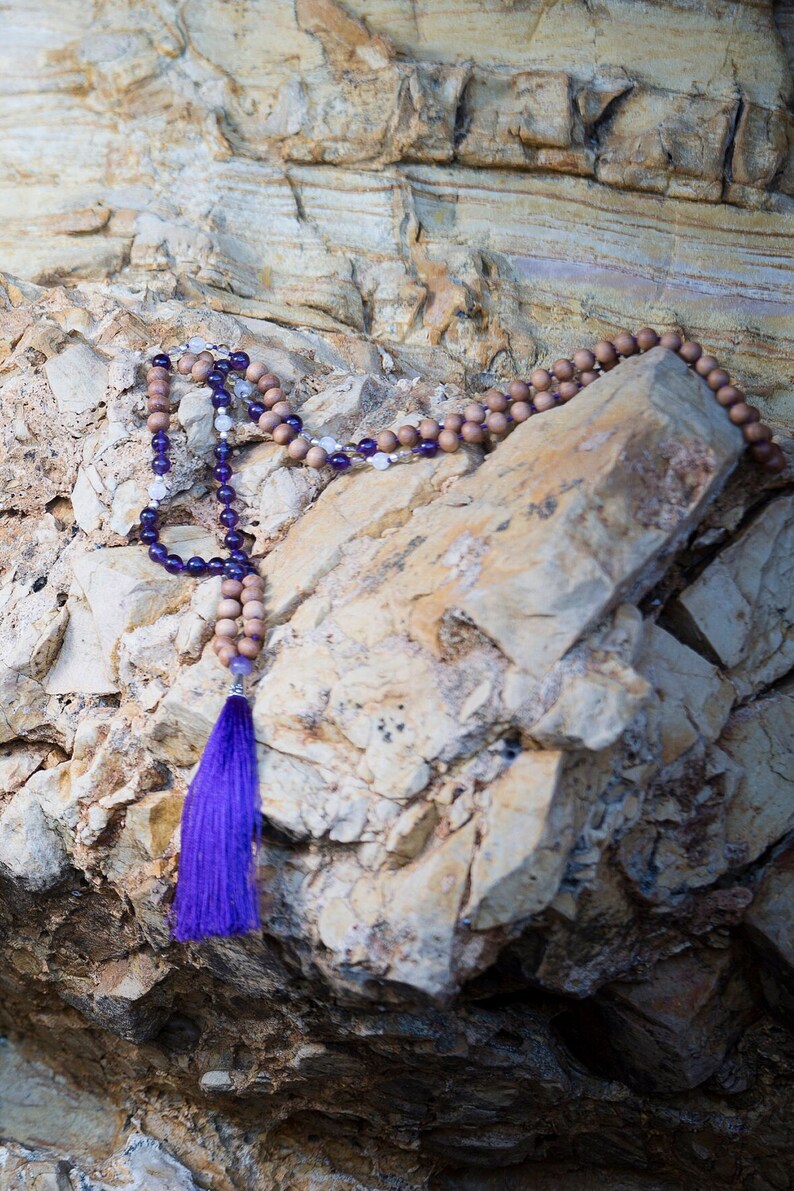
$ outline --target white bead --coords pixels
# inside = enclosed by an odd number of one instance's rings
[[[225,344],[219,344],[216,349],[218,354],[222,356],[227,356],[231,354],[231,350],[229,346]]]
[[[370,464],[377,470],[385,470],[390,466],[391,460],[388,454],[379,451],[370,457]]]
[[[214,426],[219,432],[228,431],[232,428],[233,424],[232,420],[227,414],[219,414],[214,421]]]
[[[254,384],[243,379],[239,379],[235,382],[233,390],[235,395],[241,398],[249,397],[254,391]]]
[[[390,462],[391,463],[395,463],[399,462],[400,457],[399,453],[390,453],[388,457]]]
[[[318,445],[330,454],[335,452],[341,449],[341,446],[333,436],[325,436],[319,439]]]
[[[188,347],[191,353],[199,353],[205,349],[206,345],[206,340],[200,336],[193,336],[188,341]]]
[[[148,496],[154,500],[160,500],[164,499],[168,492],[167,484],[161,476],[151,484],[148,489]]]

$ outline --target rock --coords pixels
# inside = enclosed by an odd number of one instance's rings
[[[794,825],[794,806],[792,801],[791,730],[794,719],[794,687],[771,694],[736,712],[731,718],[719,742],[720,747],[736,765],[736,784],[728,803],[726,829],[728,845],[749,862],[755,861],[767,848],[785,835]]]
[[[16,794],[11,802],[0,811],[0,869],[28,889],[40,892],[56,886],[67,872],[69,867],[67,853],[59,834],[46,814],[35,788],[29,784],[22,791]]]
[[[792,889],[794,885],[794,870],[791,847],[774,857],[764,872],[746,916],[748,931],[759,952],[762,962],[762,979],[767,997],[772,1005],[787,1017],[794,1008],[794,921],[792,917]]]
[[[107,364],[86,342],[76,342],[50,358],[45,365],[45,371],[60,414],[68,427],[84,428],[90,418],[105,401],[108,382]]]

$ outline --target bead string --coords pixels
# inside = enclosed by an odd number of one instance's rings
[[[152,469],[156,478],[149,490],[150,504],[140,513],[140,540],[149,546],[149,556],[172,574],[223,576],[213,647],[220,661],[237,677],[251,672],[265,637],[264,583],[244,547],[244,537],[237,529],[236,492],[232,485],[232,448],[227,439],[233,423],[228,411],[234,399],[227,386],[234,373],[233,393],[247,405],[247,417],[286,450],[291,459],[317,469],[329,466],[339,473],[358,463],[380,470],[421,457],[457,451],[461,444],[497,443],[517,424],[569,401],[624,359],[659,345],[676,352],[695,373],[701,376],[734,425],[740,427],[751,457],[769,474],[778,474],[787,466],[781,448],[772,441],[772,432],[718,362],[695,341],[684,341],[676,332],[658,333],[645,327],[635,335],[624,333],[556,361],[550,370],[537,368],[527,380],[513,380],[505,392],[493,387],[461,411],[447,414],[442,425],[432,417],[344,445],[331,436],[315,437],[288,401],[278,377],[262,363],[252,363],[247,354],[194,337],[169,352],[155,355],[147,372],[147,426],[152,434]],[[219,441],[214,450],[220,524],[229,556],[205,560],[196,555],[186,560],[171,552],[159,539],[159,505],[168,494],[170,403],[171,371],[175,360],[177,372],[209,387]]]

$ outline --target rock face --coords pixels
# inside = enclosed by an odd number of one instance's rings
[[[620,1169],[639,1179],[651,1160],[672,1184],[778,1186],[787,1164],[782,1118],[788,1068],[780,1018],[791,998],[784,840],[791,827],[790,475],[766,480],[740,459],[742,439],[698,378],[662,347],[624,363],[567,405],[522,424],[487,456],[478,447],[388,470],[308,476],[249,426],[240,430],[236,465],[247,533],[266,577],[270,635],[253,702],[266,833],[260,864],[264,934],[191,948],[170,945],[166,923],[176,870],[183,793],[224,696],[226,680],[208,647],[219,580],[179,580],[156,568],[126,532],[145,491],[148,441],[135,367],[145,344],[183,338],[189,315],[176,300],[137,311],[92,288],[8,288],[5,321],[14,347],[2,370],[13,435],[7,439],[0,659],[5,690],[0,815],[0,924],[7,953],[0,1020],[10,1034],[2,1170],[9,1186],[312,1187],[314,1165],[368,1189],[484,1186],[495,1162],[518,1188],[545,1177],[573,1187],[582,1167],[620,1187]],[[202,318],[207,335],[241,344],[284,374],[304,415],[344,439],[459,402],[457,387],[353,372],[344,356],[318,338],[214,315]],[[177,380],[173,488],[164,537],[183,553],[212,553],[213,497],[195,390]],[[53,1065],[61,1081],[34,1124],[27,1107]],[[72,1103],[88,1122],[72,1136],[57,1125]],[[96,498],[86,522],[85,482]],[[736,622],[727,634],[718,607]]]

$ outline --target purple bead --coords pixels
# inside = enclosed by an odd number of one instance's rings
[[[242,550],[237,549],[230,551],[230,559],[236,563],[243,565],[247,565],[250,561],[246,552]]]
[[[224,482],[231,478],[233,471],[230,465],[225,463],[216,465],[213,471],[214,478],[220,482]]]
[[[335,470],[340,471],[345,470],[351,466],[351,460],[345,453],[341,452],[332,453],[328,458],[328,462]]]
[[[150,526],[156,524],[158,517],[158,512],[156,508],[146,506],[141,512],[139,518],[141,525],[146,526]]]
[[[223,484],[216,490],[216,499],[222,503],[230,503],[234,501],[237,495],[235,490],[231,485]]]
[[[226,545],[229,550],[235,550],[240,548],[244,543],[243,535],[238,531],[234,530],[230,530],[225,536],[224,540]]]
[[[228,528],[233,528],[239,521],[239,515],[234,509],[226,508],[220,513],[219,520],[220,524]]]
[[[189,559],[185,565],[185,569],[191,577],[200,577],[207,573],[207,563],[200,556],[194,556]]]
[[[171,470],[171,463],[167,458],[161,457],[157,457],[152,461],[151,468],[152,472],[158,475],[163,475]]]
[[[157,431],[152,437],[151,444],[154,450],[167,450],[171,445],[171,441],[165,433],[164,431]]]
[[[139,538],[142,543],[149,545],[157,542],[159,538],[159,534],[156,528],[143,528],[139,534]]]
[[[207,564],[208,573],[214,576],[223,574],[225,564],[223,559],[216,556],[209,560]]]
[[[211,399],[211,402],[214,408],[219,409],[228,407],[231,403],[231,395],[225,390],[215,390]]]
[[[232,658],[229,664],[229,669],[232,674],[236,676],[242,676],[249,675],[253,669],[253,663],[251,659],[239,655]]]
[[[357,445],[357,449],[360,454],[365,457],[370,457],[376,453],[378,449],[378,446],[376,440],[369,438],[362,438]]]
[[[289,425],[297,432],[303,428],[303,421],[297,414],[292,414],[285,417],[284,420],[285,424]]]
[[[165,558],[164,565],[166,570],[172,574],[178,574],[185,570],[185,564],[181,558],[175,554],[170,554]]]
[[[168,547],[163,543],[158,542],[150,546],[148,553],[151,560],[160,564],[164,563],[168,555]]]
[[[224,461],[231,455],[232,449],[231,445],[228,443],[220,442],[214,449],[214,456],[220,461]]]
[[[214,364],[214,369],[219,372],[222,372],[227,378],[231,369],[228,359],[217,359]]]
[[[226,380],[226,375],[215,367],[207,375],[205,382],[210,388],[217,389],[224,387]]]
[[[248,417],[253,422],[257,422],[259,418],[266,412],[266,406],[262,403],[254,400],[248,407]]]
[[[156,354],[152,359],[151,364],[152,367],[160,367],[170,371],[171,365],[171,361],[169,356],[164,353]]]
[[[243,579],[246,573],[246,570],[244,566],[231,560],[226,562],[224,569],[224,575],[229,578],[238,580],[239,581]]]
[[[244,352],[240,351],[232,353],[229,358],[229,362],[232,370],[239,372],[245,371],[250,364],[250,357]]]
[[[419,453],[423,456],[432,457],[436,455],[438,450],[438,443],[434,440],[426,440],[419,444]]]

